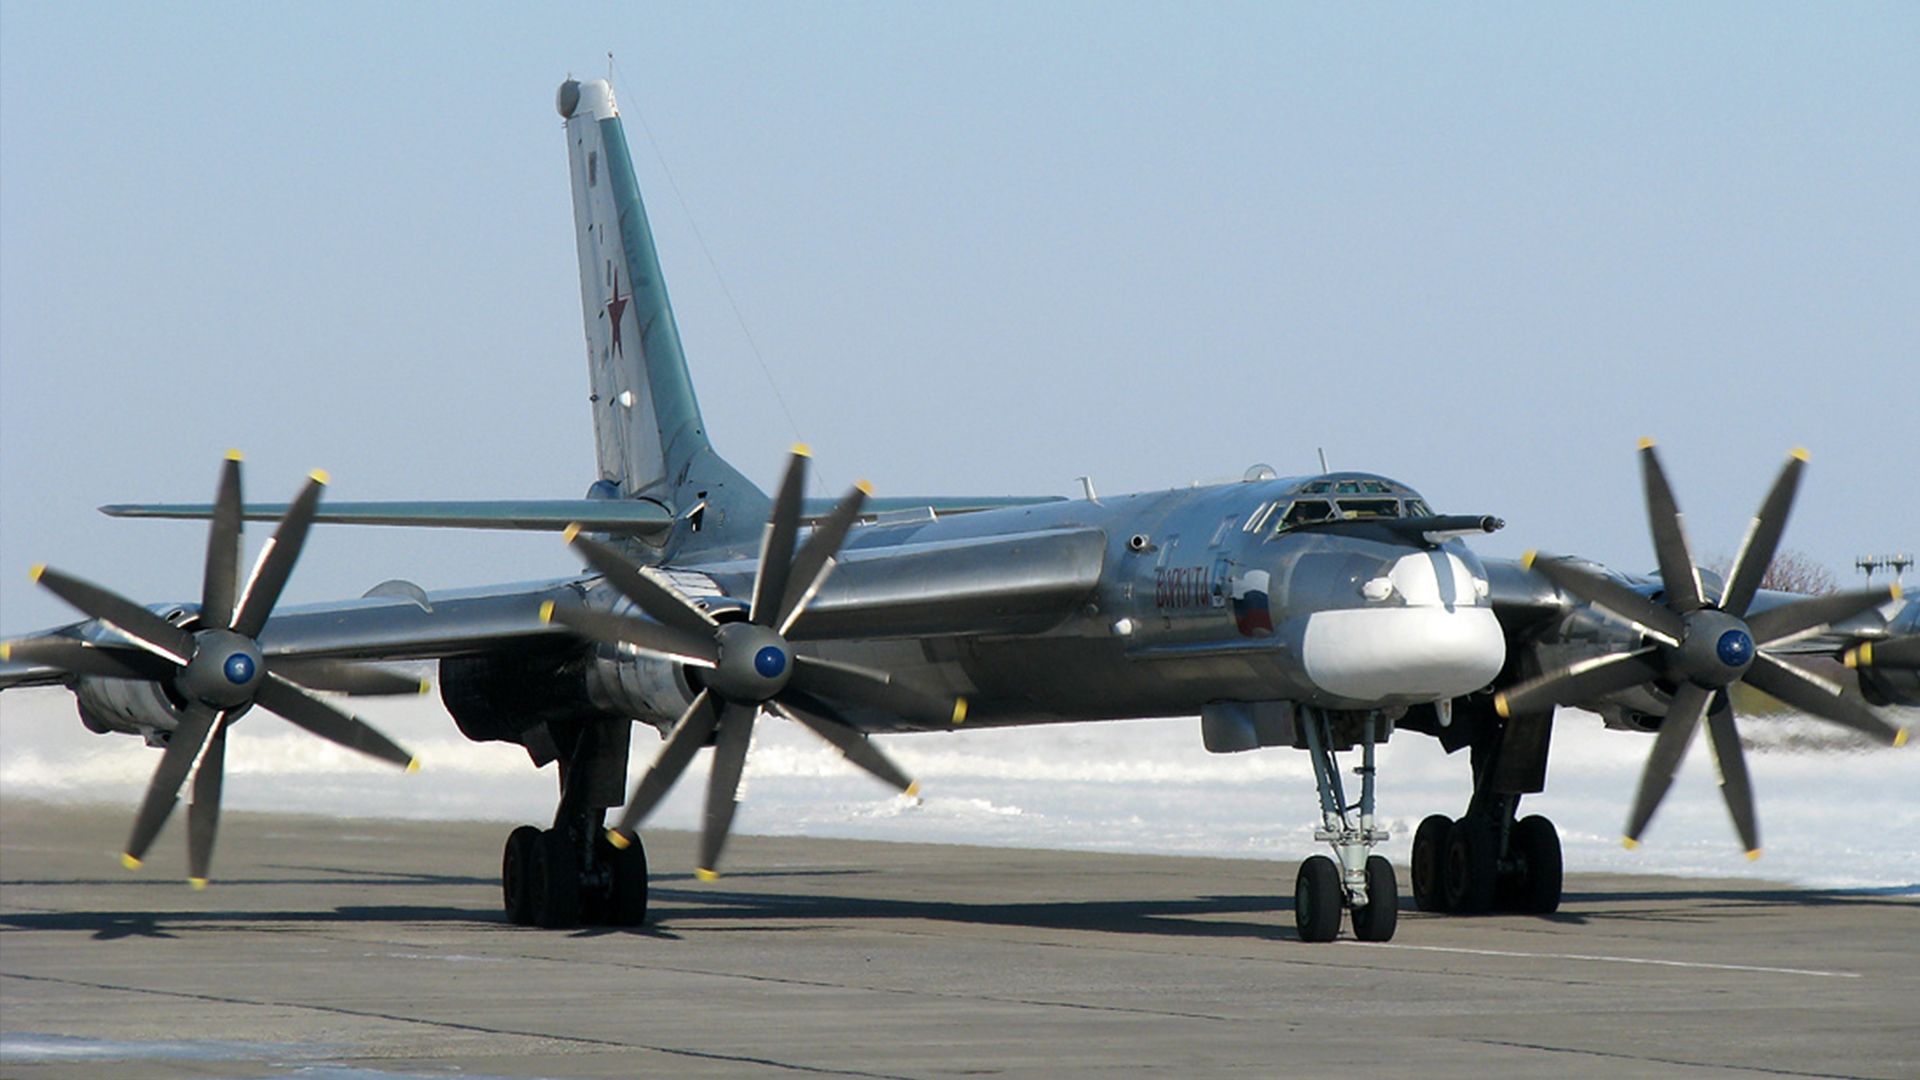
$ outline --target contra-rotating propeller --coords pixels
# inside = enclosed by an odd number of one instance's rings
[[[933,695],[901,684],[883,672],[794,653],[786,639],[834,567],[834,557],[859,516],[867,492],[863,484],[848,493],[795,552],[808,451],[795,446],[765,531],[747,621],[721,623],[673,589],[655,570],[633,564],[615,550],[569,529],[566,538],[579,555],[652,621],[575,606],[542,605],[542,617],[566,625],[585,638],[661,657],[697,670],[698,694],[671,730],[659,756],[634,789],[618,825],[607,832],[610,842],[625,848],[638,827],[682,774],[697,749],[713,738],[717,748],[710,776],[697,875],[711,881],[737,806],[737,791],[754,723],[764,709],[806,726],[840,750],[852,763],[895,788],[913,795],[918,786],[843,717],[837,704],[870,708],[921,721],[960,723],[966,715],[966,699]]]
[[[1527,555],[1527,565],[1571,594],[1632,623],[1647,641],[1638,649],[1578,663],[1534,678],[1495,696],[1495,709],[1502,717],[1559,704],[1577,704],[1646,684],[1671,691],[1672,699],[1644,771],[1625,831],[1626,846],[1635,846],[1670,785],[1696,728],[1704,716],[1725,800],[1749,859],[1761,853],[1751,786],[1728,689],[1741,681],[1803,712],[1899,747],[1908,732],[1884,721],[1864,705],[1842,695],[1842,686],[1769,652],[1771,647],[1873,608],[1901,595],[1899,585],[1794,600],[1749,616],[1749,608],[1772,561],[1785,526],[1807,456],[1804,450],[1794,450],[1756,515],[1717,602],[1706,595],[1682,530],[1681,515],[1651,440],[1641,440],[1640,450],[1648,513],[1664,593],[1663,604],[1571,561]]]
[[[228,451],[212,516],[198,625],[191,631],[110,590],[42,565],[34,568],[33,579],[85,614],[120,631],[135,644],[101,643],[54,635],[0,644],[0,658],[42,663],[78,676],[144,680],[171,687],[182,711],[147,790],[121,860],[136,869],[176,803],[189,772],[193,777],[188,823],[190,882],[197,888],[206,885],[218,822],[227,728],[255,703],[322,738],[414,771],[418,761],[371,726],[310,693],[313,688],[359,694],[421,693],[425,682],[392,672],[321,658],[267,659],[257,641],[302,549],[328,477],[316,470],[279,524],[242,591],[237,588],[242,543],[241,454]]]

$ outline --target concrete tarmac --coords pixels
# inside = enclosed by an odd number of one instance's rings
[[[505,826],[228,814],[213,885],[202,893],[185,887],[182,825],[175,821],[137,875],[114,864],[132,808],[56,807],[0,800],[0,1076],[24,1078],[304,1077],[333,1080],[456,1075],[467,1077],[1419,1076],[1424,1078],[1686,1076],[1920,1076],[1920,905],[1913,890],[1839,892],[1710,880],[1571,874],[1560,915],[1447,918],[1404,909],[1394,943],[1307,945],[1293,939],[1290,864],[736,836],[721,881],[694,882],[690,835],[648,834],[655,884],[650,924],[638,931],[539,932],[504,922],[496,873]]]

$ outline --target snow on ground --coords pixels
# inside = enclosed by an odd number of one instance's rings
[[[808,732],[774,718],[757,727],[735,829],[744,833],[1293,860],[1315,851],[1316,800],[1306,755],[1285,749],[1216,756],[1202,749],[1196,718],[880,737],[878,742],[923,784],[920,801],[893,795]],[[1720,801],[1709,756],[1698,743],[1639,851],[1624,851],[1617,838],[1652,737],[1606,730],[1592,714],[1564,711],[1556,729],[1547,793],[1527,799],[1524,812],[1547,814],[1560,826],[1569,869],[1759,878],[1825,886],[1920,889],[1920,751],[1860,748],[1812,735],[1829,729],[1795,720],[1745,720],[1766,857],[1747,862]],[[411,777],[305,735],[269,714],[252,713],[235,728],[229,750],[226,804],[231,808],[319,813],[352,818],[460,819],[543,822],[552,815],[554,769],[535,771],[519,748],[465,742],[434,698],[355,702],[367,718],[423,758],[424,771]],[[136,739],[85,732],[65,691],[31,690],[0,695],[0,788],[9,798],[122,804],[130,816],[159,754]],[[1386,853],[1404,865],[1416,824],[1428,812],[1459,813],[1469,794],[1466,754],[1448,756],[1429,738],[1403,732],[1380,751],[1380,809],[1393,838]],[[698,759],[653,821],[670,828],[698,828],[706,764]],[[635,776],[660,746],[647,729],[635,729]],[[160,847],[180,844],[172,824]]]

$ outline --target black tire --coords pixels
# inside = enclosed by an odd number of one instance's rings
[[[648,866],[644,848],[637,836],[625,850],[617,848],[603,835],[596,842],[597,855],[610,870],[611,883],[603,904],[601,920],[606,926],[631,927],[643,925],[646,916],[649,890]]]
[[[1512,853],[1521,866],[1513,896],[1517,910],[1535,914],[1550,914],[1556,911],[1561,899],[1563,884],[1563,854],[1557,831],[1551,820],[1534,814],[1517,822],[1510,836]]]
[[[1382,856],[1369,856],[1366,865],[1366,877],[1368,896],[1368,905],[1353,908],[1351,914],[1352,928],[1356,938],[1363,941],[1383,942],[1391,940],[1396,930],[1399,899],[1395,872],[1390,862]]]
[[[1482,914],[1492,909],[1498,885],[1497,836],[1488,828],[1464,819],[1454,823],[1448,834],[1444,880],[1446,900],[1451,911],[1461,914]]]
[[[1429,815],[1420,824],[1414,837],[1410,870],[1412,894],[1417,908],[1422,911],[1440,913],[1450,911],[1444,882],[1448,836],[1454,822],[1447,815]]]
[[[1294,906],[1297,930],[1303,942],[1328,942],[1334,940],[1339,931],[1344,903],[1344,891],[1340,872],[1332,860],[1325,855],[1316,855],[1302,862],[1297,875]]]
[[[547,830],[540,834],[538,843],[533,846],[529,869],[529,889],[535,925],[549,929],[564,929],[580,925],[582,907],[580,857],[569,835],[564,830]]]
[[[511,924],[526,926],[535,923],[529,884],[529,865],[532,859],[532,850],[538,844],[541,831],[536,827],[524,825],[512,831],[506,841],[503,854],[502,871],[503,907]]]

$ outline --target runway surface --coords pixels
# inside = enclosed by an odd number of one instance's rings
[[[180,824],[172,825],[139,875],[114,864],[131,809],[0,802],[0,1073],[8,1077],[517,1077],[706,1076],[1029,1077],[1352,1075],[1486,1076],[1920,1076],[1920,903],[1913,890],[1828,891],[1697,879],[1571,874],[1561,915],[1454,919],[1405,911],[1392,944],[1299,944],[1292,931],[1290,863],[736,836],[720,882],[693,881],[691,836],[649,834],[655,881],[653,914],[645,930],[552,932],[513,927],[502,919],[496,873],[504,826],[232,814],[223,825],[217,884],[199,894],[186,889]]]

